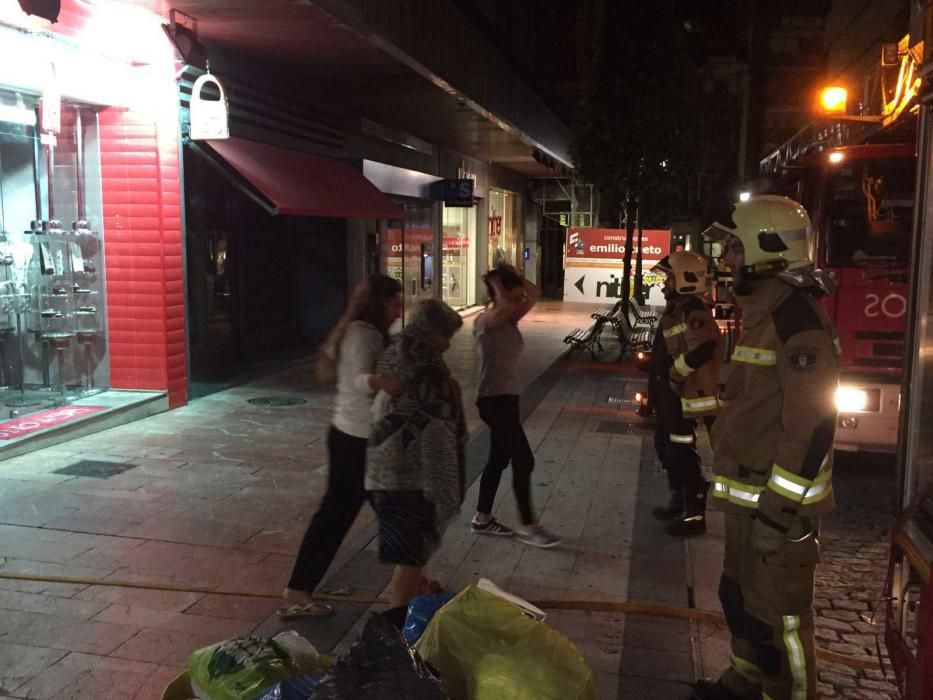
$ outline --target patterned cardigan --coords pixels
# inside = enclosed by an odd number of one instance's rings
[[[467,435],[460,387],[453,378],[441,354],[432,345],[428,328],[416,322],[406,327],[379,360],[376,371],[396,376],[408,386],[408,391],[395,399],[381,393],[373,407],[377,413],[368,444],[365,488],[370,491],[420,491],[435,507],[436,520],[440,533],[459,511],[465,493],[465,447]]]

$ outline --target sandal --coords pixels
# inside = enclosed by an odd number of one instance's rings
[[[276,610],[276,615],[282,620],[287,620],[302,617],[325,617],[333,614],[334,610],[333,606],[327,603],[319,602],[312,602],[304,604],[290,604],[282,606]]]

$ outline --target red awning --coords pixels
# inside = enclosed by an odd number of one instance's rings
[[[404,212],[354,168],[345,162],[235,137],[223,140],[211,140],[206,143],[266,198],[270,201],[276,214],[288,215],[349,218],[377,218],[404,219]]]

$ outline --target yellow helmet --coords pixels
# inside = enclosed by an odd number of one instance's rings
[[[739,239],[744,249],[745,265],[742,272],[758,274],[803,268],[812,265],[811,252],[813,233],[810,219],[804,207],[792,199],[777,195],[753,195],[746,201],[736,203],[732,218],[734,227],[714,222],[703,234],[711,240],[722,241],[729,235]]]
[[[701,294],[707,291],[707,261],[705,257],[695,252],[683,251],[678,251],[668,255],[660,261],[652,268],[652,272],[662,272],[671,276],[674,289],[678,294]]]

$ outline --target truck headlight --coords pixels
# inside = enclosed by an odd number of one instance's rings
[[[868,408],[869,400],[869,396],[866,390],[850,387],[841,386],[837,388],[835,396],[835,403],[837,411],[841,413],[862,412]]]

